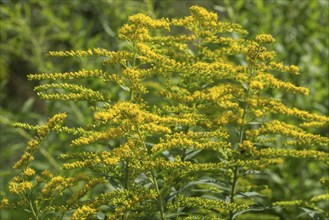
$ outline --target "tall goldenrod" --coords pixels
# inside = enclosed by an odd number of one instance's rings
[[[236,219],[245,215],[252,219],[262,215],[275,219],[280,217],[280,207],[303,206],[324,218],[328,216],[321,201],[328,200],[328,194],[319,186],[319,194],[305,198],[277,201],[273,200],[269,179],[264,178],[265,170],[274,170],[292,157],[307,161],[313,160],[328,168],[329,154],[323,147],[328,146],[329,138],[307,132],[308,127],[327,126],[329,118],[287,106],[283,101],[266,96],[268,90],[278,90],[289,93],[310,94],[308,89],[277,78],[276,73],[287,72],[298,75],[300,70],[295,65],[287,66],[275,60],[275,52],[268,49],[275,40],[271,35],[261,34],[252,39],[237,38],[247,33],[239,24],[218,21],[218,15],[196,5],[190,8],[191,16],[175,19],[157,19],[141,14],[131,16],[127,24],[120,29],[119,37],[128,43],[129,50],[109,51],[98,48],[81,51],[49,51],[50,56],[84,57],[93,56],[101,57],[103,67],[87,70],[83,69],[73,72],[30,74],[27,79],[46,81],[35,89],[41,98],[48,100],[88,101],[94,111],[94,123],[85,127],[65,127],[66,113],[57,114],[44,125],[38,126],[19,123],[15,126],[37,131],[37,135],[29,141],[25,153],[13,167],[21,172],[9,184],[9,191],[19,196],[19,201],[10,201],[5,197],[0,205],[4,208],[13,207],[29,210],[34,219],[54,218],[91,219],[96,216],[106,219]],[[63,133],[74,136],[61,157],[61,173],[41,170],[33,166],[34,152],[42,145],[42,141],[50,132]],[[121,101],[105,89],[94,90],[82,84],[69,82],[91,78],[100,79],[106,89],[108,85],[124,89],[128,97]],[[280,115],[296,119],[282,122]],[[320,179],[324,186],[329,177],[325,176]],[[182,29],[179,35],[172,29]]]

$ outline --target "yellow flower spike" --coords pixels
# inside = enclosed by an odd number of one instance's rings
[[[34,187],[32,182],[24,181],[19,181],[18,183],[17,179],[14,178],[14,179],[10,181],[8,185],[9,185],[9,191],[15,194],[21,195],[22,194],[26,193],[26,192],[31,190]]]
[[[239,144],[239,147],[240,151],[246,151],[252,153],[250,154],[254,154],[254,153],[256,150],[256,148],[251,141],[248,141],[246,140],[241,143],[243,144]]]
[[[207,11],[205,8],[197,6],[191,6],[190,9],[191,15],[195,17],[195,20],[201,20],[205,26],[215,26],[218,19],[218,15],[215,13]]]
[[[105,57],[109,55],[109,51],[105,50],[106,49],[95,48],[92,50],[90,49],[86,51],[82,50],[75,50],[77,51],[72,50],[68,51],[49,51],[48,54],[49,56],[62,57],[83,57],[96,55],[97,56],[105,56]]]
[[[265,86],[263,82],[256,80],[252,81],[251,81],[249,85],[251,89],[260,90],[264,89]]]
[[[167,19],[159,19],[157,20],[153,19],[150,17],[143,14],[135,14],[137,15],[133,15],[128,18],[129,21],[137,26],[142,26],[150,28],[159,29],[165,29],[169,30],[169,24]]]
[[[321,122],[319,121],[325,122],[329,122],[329,117],[324,116],[315,114],[312,114],[306,111],[301,110],[296,108],[290,108],[286,106],[281,102],[277,100],[269,98],[264,98],[259,97],[255,98],[250,98],[246,101],[253,107],[260,107],[269,112],[275,113],[279,113],[290,116],[294,116],[302,119],[308,121],[314,121]]]
[[[36,150],[40,143],[40,140],[35,138],[33,139],[32,139],[28,141],[26,151],[29,152],[34,152]],[[43,128],[39,126],[38,129],[40,131],[39,129]]]
[[[22,175],[26,177],[30,177],[34,175],[35,174],[35,170],[31,168],[27,167],[29,168],[27,168],[22,171]]]
[[[275,57],[276,53],[272,51],[270,52],[264,51],[266,52],[261,52],[257,55],[257,59],[261,61],[271,60]]]
[[[52,94],[45,94],[41,92],[36,93],[43,99],[50,100],[54,99],[67,100],[74,100],[78,101],[78,100],[99,101],[105,101],[106,99],[101,93],[76,84],[62,83],[53,83],[51,84],[46,84],[38,86],[36,86],[34,90],[36,91],[54,89],[63,89],[74,92],[75,93],[61,94],[56,93]]]
[[[328,201],[329,199],[329,193],[325,194],[323,194],[312,197],[310,201],[313,202],[324,201]]]
[[[266,114],[262,111],[257,109],[253,111],[253,114],[258,118],[262,117]]]
[[[225,141],[209,141],[209,138],[214,137],[214,136],[221,137],[221,139],[226,139],[228,135],[224,132],[219,131],[217,132],[200,132],[193,133],[195,132],[189,132],[186,134],[181,133],[177,133],[173,135],[167,135],[166,141],[162,140],[161,140],[159,144],[155,144],[152,148],[152,152],[154,152],[154,153],[172,149],[176,148],[195,149],[212,149],[221,152],[224,150],[222,149],[227,149],[231,147],[230,143],[229,143]]]
[[[89,70],[82,69],[82,70],[75,72],[54,73],[46,73],[34,74],[30,74],[27,76],[28,80],[42,80],[49,79],[53,80],[64,79],[79,79],[83,78],[100,77],[104,77],[108,74],[107,73],[102,71],[101,69]]]
[[[135,42],[139,42],[146,41],[151,39],[151,37],[149,34],[149,29],[162,29],[169,30],[170,28],[168,19],[161,19],[155,20],[150,17],[143,14],[137,14],[132,16],[131,15],[128,19],[130,24],[125,24],[119,31],[119,36],[121,39],[125,39],[129,41]]]
[[[275,42],[275,40],[272,35],[266,34],[259,34],[261,35],[257,35],[255,39],[258,43],[270,43]]]
[[[38,135],[43,138],[44,137],[56,126],[61,125],[66,117],[67,117],[66,113],[59,113],[61,114],[56,114],[51,118],[49,120],[46,124],[40,127],[40,129],[38,129]]]
[[[21,128],[29,130],[37,130],[41,127],[37,125],[32,125],[25,123],[14,123],[13,126],[17,128]]]
[[[64,177],[60,176],[53,176],[49,181],[44,187],[42,190],[42,194],[46,196],[50,195],[51,194],[55,191],[59,191],[66,186],[66,181]]]
[[[292,64],[289,68],[289,72],[293,73],[293,74],[297,75],[301,74],[299,72],[299,68],[297,66],[293,65]]]
[[[304,202],[301,200],[295,200],[291,201],[278,201],[273,203],[273,206],[281,206],[285,207],[298,206],[302,204]]]
[[[264,134],[279,134],[292,137],[296,139],[301,143],[303,144],[307,144],[312,146],[317,144],[322,146],[326,146],[329,142],[329,138],[318,135],[307,133],[303,130],[302,129],[292,125],[290,125],[280,121],[275,120],[269,122],[262,125],[262,127],[256,130],[251,130],[247,132],[248,135],[253,136],[258,136]]]
[[[289,82],[284,82],[275,78],[273,75],[265,73],[263,73],[258,77],[262,79],[264,83],[266,83],[268,87],[283,89],[284,89],[290,92],[296,93],[300,93],[306,95],[310,94],[308,89],[304,87],[300,87],[296,86]]]
[[[246,204],[240,205],[233,203],[226,202],[219,200],[206,199],[197,197],[187,197],[179,196],[177,200],[171,204],[170,203],[171,208],[176,209],[181,207],[200,208],[211,209],[215,209],[222,208],[226,210],[232,210],[239,211],[243,210],[248,209],[249,206]]]
[[[305,158],[311,158],[316,159],[316,160],[325,162],[329,160],[329,154],[327,153],[315,150],[305,150],[285,149],[275,149],[269,148],[267,149],[263,149],[256,151],[255,152],[255,156],[262,157],[286,157]]]
[[[73,220],[85,220],[92,216],[96,214],[96,212],[97,212],[95,208],[91,208],[91,207],[87,205],[83,205],[83,206],[78,208],[73,214],[70,219]]]
[[[3,198],[0,203],[0,209],[4,209],[10,207],[10,203],[8,199],[7,198]]]
[[[308,128],[316,128],[325,126],[328,122],[324,121],[321,122],[317,121],[313,121],[311,122],[304,122],[300,124],[301,127]]]
[[[117,138],[123,135],[124,133],[123,125],[122,127],[114,128],[110,128],[103,132],[94,132],[87,137],[81,137],[74,140],[71,143],[72,146],[87,145],[93,143],[95,143],[105,141],[112,139],[112,140]]]
[[[29,163],[34,160],[34,157],[29,153],[25,152],[22,156],[20,160],[18,162],[17,161],[13,167],[15,169],[19,169]]]

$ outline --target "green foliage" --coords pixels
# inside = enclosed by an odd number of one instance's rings
[[[98,48],[84,50],[50,51],[48,55],[57,57],[88,58],[103,65],[85,63],[84,69],[58,73],[29,74],[29,80],[39,80],[43,83],[35,88],[39,97],[46,100],[58,100],[61,107],[66,103],[84,103],[86,110],[78,114],[71,110],[53,115],[45,124],[39,125],[16,123],[16,127],[34,131],[34,136],[29,139],[24,154],[14,165],[17,175],[8,183],[10,193],[0,202],[3,209],[17,208],[27,210],[31,218],[38,219],[228,219],[279,219],[294,216],[318,218],[327,218],[327,177],[299,169],[305,181],[310,180],[312,185],[302,185],[303,194],[289,195],[284,180],[291,178],[290,186],[297,183],[289,167],[302,162],[310,169],[315,168],[322,172],[328,168],[329,155],[326,148],[329,138],[314,133],[317,129],[328,125],[329,118],[286,105],[285,101],[269,96],[277,91],[286,94],[309,94],[309,90],[281,79],[277,75],[284,73],[294,76],[299,75],[299,67],[275,61],[276,52],[271,49],[275,40],[271,35],[262,34],[250,39],[243,37],[247,32],[238,24],[218,20],[217,14],[195,5],[190,10],[190,15],[179,19],[154,19],[143,14],[131,15],[128,22],[119,31],[119,36],[124,42],[122,48],[110,51]],[[44,155],[55,169],[50,170],[48,164],[39,164],[39,152]],[[51,152],[42,150],[50,146],[58,151]],[[319,184],[313,185],[316,178]]]
[[[329,59],[329,55],[328,50],[322,48],[328,48],[327,37],[329,33],[327,28],[329,19],[329,4],[327,0],[311,1],[279,1],[266,0],[262,1],[225,1],[224,7],[219,7],[218,10],[227,13],[230,20],[241,24],[250,31],[251,36],[255,33],[271,33],[276,38],[277,42],[274,48],[279,52],[278,57],[288,63],[293,63],[299,66],[303,75],[297,81],[291,77],[285,76],[290,81],[301,84],[308,84],[312,95],[308,97],[296,97],[290,96],[286,97],[287,101],[294,103],[296,106],[305,108],[305,103],[309,103],[309,110],[315,110],[323,114],[328,114],[329,105],[328,96],[328,82],[329,74],[327,65],[324,65],[325,61]],[[275,96],[282,97],[283,93],[276,93]],[[324,129],[323,134],[328,133]]]

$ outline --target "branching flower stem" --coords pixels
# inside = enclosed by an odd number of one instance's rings
[[[38,216],[36,212],[32,203],[32,201],[27,195],[27,198],[29,205],[31,211],[35,220],[39,220]]]

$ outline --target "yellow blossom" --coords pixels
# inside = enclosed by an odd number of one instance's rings
[[[28,177],[33,176],[35,174],[35,170],[31,168],[27,167],[29,168],[27,168],[22,171],[22,175]]]
[[[16,194],[22,194],[27,192],[28,191],[29,191],[34,187],[32,182],[26,181],[21,181],[17,182],[16,180],[18,179],[14,179],[9,182],[9,191]]]
[[[315,196],[313,198],[312,197],[310,201],[315,202],[326,200],[329,200],[329,194],[327,193],[328,194],[323,194]]]
[[[96,209],[90,207],[86,205],[82,205],[84,206],[78,208],[73,214],[70,219],[75,220],[85,220],[89,218],[91,216],[96,214]]]
[[[273,206],[281,206],[286,207],[293,206],[297,206],[303,203],[303,201],[301,200],[295,200],[291,201],[278,201],[274,203],[273,202]]]
[[[257,35],[256,38],[255,38],[258,43],[271,43],[275,41],[275,39],[271,36],[273,35],[265,34],[259,34],[261,35]]]

